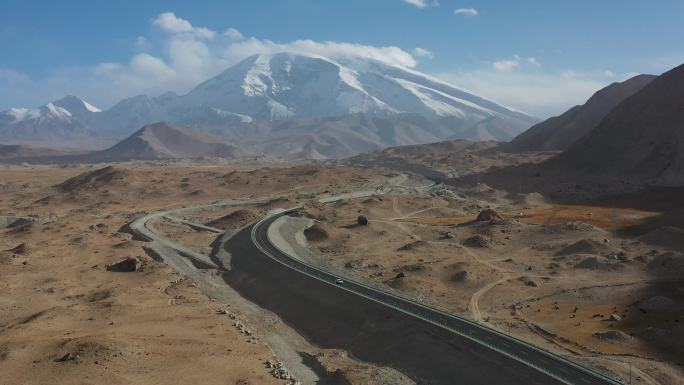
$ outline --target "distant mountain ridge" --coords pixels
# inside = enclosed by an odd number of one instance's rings
[[[158,122],[143,127],[131,135],[107,149],[87,152],[71,153],[18,145],[0,145],[0,160],[9,163],[17,163],[22,162],[42,164],[51,164],[121,162],[136,160],[163,160],[186,159],[215,158],[233,159],[251,155],[251,153],[241,147],[207,133],[187,128],[177,128],[163,122]]]
[[[491,186],[510,189],[512,185],[530,192],[543,192],[557,198],[575,200],[591,199],[606,194],[618,194],[660,187],[684,187],[684,65],[680,65],[651,80],[640,89],[624,99],[608,112],[596,126],[561,152],[541,162],[530,162],[499,168],[492,168],[476,179],[459,181],[463,183],[484,182]]]
[[[547,161],[547,166],[566,169],[597,176],[604,175],[635,178],[642,183],[654,183],[662,185],[680,185],[684,183],[684,65],[680,65],[656,78],[633,95],[624,100],[607,115],[598,126],[559,155]]]
[[[72,112],[61,106],[66,101],[71,101],[69,96],[58,101],[52,102],[37,108],[12,108],[0,113],[0,138],[25,139],[31,140],[37,138],[51,140],[51,139],[74,138],[89,135],[89,131],[85,122],[77,118],[77,112]]]
[[[560,115],[546,120],[533,126],[516,137],[510,143],[509,148],[518,151],[549,151],[566,149],[597,126],[606,115],[624,100],[636,93],[657,77],[653,75],[637,75],[625,81],[612,84],[596,92],[585,104],[576,106]]]
[[[487,132],[487,122],[495,122],[495,126],[508,125],[504,131],[499,128],[489,130],[488,139],[506,140],[537,121],[531,116],[469,93],[417,71],[368,59],[332,60],[318,55],[285,52],[281,53],[253,55],[203,83],[183,96],[168,92],[157,97],[142,95],[122,100],[111,108],[103,111],[72,95],[35,109],[11,109],[0,113],[0,139],[44,139],[86,137],[124,138],[145,125],[160,121],[176,126],[202,129],[230,136],[234,139],[269,140],[275,136],[260,137],[266,133],[273,133],[288,120],[298,127],[299,135],[308,121],[335,119],[337,129],[350,116],[359,114],[372,118],[387,119],[397,126],[402,116],[410,120],[403,125],[403,136],[395,138],[384,137],[374,142],[381,147],[390,144],[415,144],[425,140],[432,141],[468,135],[466,129],[481,124]],[[311,135],[319,140],[324,133],[317,129]],[[415,120],[417,114],[424,118],[419,128]],[[342,148],[353,146],[352,142],[341,144]],[[358,153],[360,149],[353,150],[338,153]],[[405,132],[412,125],[417,132]]]

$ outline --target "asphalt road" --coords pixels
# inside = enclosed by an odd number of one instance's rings
[[[272,259],[290,268],[326,283],[376,302],[417,318],[474,341],[497,352],[537,370],[544,375],[567,384],[580,385],[622,385],[622,383],[603,374],[493,329],[466,319],[455,316],[424,305],[345,278],[343,284],[336,283],[340,276],[324,271],[290,256],[274,245],[269,239],[267,233],[268,227],[281,216],[289,214],[298,209],[291,209],[263,218],[252,227],[251,240],[258,249]]]

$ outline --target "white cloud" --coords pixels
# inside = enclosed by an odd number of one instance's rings
[[[533,57],[528,57],[527,59],[523,59],[520,55],[515,54],[510,58],[498,60],[491,63],[493,68],[499,71],[511,71],[516,70],[520,68],[525,64],[529,66],[536,67],[540,67],[541,63],[537,59]]]
[[[520,63],[519,59],[515,58],[511,59],[508,59],[496,61],[492,63],[492,66],[496,69],[500,71],[510,71],[519,67]]]
[[[288,51],[325,56],[334,59],[344,59],[357,57],[371,59],[411,68],[416,66],[417,62],[411,54],[395,46],[388,46],[380,47],[349,43],[328,41],[324,42],[319,42],[311,40],[298,40],[288,43],[276,43],[269,40],[263,40],[255,38],[251,38],[228,45],[222,54],[233,60],[241,59],[254,54],[265,53],[274,53]]]
[[[564,112],[571,107],[578,104],[583,104],[593,93],[607,85],[602,73],[581,73],[574,71],[567,71],[547,73],[541,73],[537,71],[512,71],[508,72],[490,68],[485,68],[476,70],[442,73],[437,76],[458,86],[477,94],[524,111],[540,118],[544,118]]]
[[[14,69],[0,67],[0,83],[5,84],[14,85],[18,85],[32,82],[29,76],[23,73],[13,70]]]
[[[604,73],[605,76],[607,77],[611,77],[611,78],[615,76],[615,73],[613,71],[609,70],[605,70]]]
[[[157,95],[167,91],[185,93],[198,84],[253,54],[288,51],[325,56],[334,59],[367,58],[411,68],[415,67],[417,62],[413,54],[394,46],[374,46],[342,42],[303,40],[288,42],[278,42],[250,37],[245,38],[238,30],[229,28],[221,34],[203,27],[194,26],[188,21],[168,12],[159,15],[151,21],[152,26],[166,32],[160,39],[148,39],[142,36],[135,39],[137,53],[127,60],[119,63],[106,62],[88,67],[59,68],[28,86],[10,86],[18,81],[32,82],[30,78],[17,72],[0,68],[0,105],[39,105],[67,94],[79,95],[93,103],[105,108],[124,98],[140,94]],[[426,55],[428,50],[419,52]]]
[[[415,56],[419,57],[423,57],[431,59],[434,58],[434,53],[426,49],[420,47],[416,47],[412,52]]]
[[[224,35],[236,40],[240,40],[244,38],[243,34],[238,30],[234,28],[230,27],[232,28],[229,28],[223,33]]]
[[[166,12],[159,15],[154,19],[152,21],[152,25],[172,34],[180,34],[184,33],[191,34],[204,38],[211,39],[215,36],[216,32],[204,27],[195,27],[188,21],[178,17],[172,12]]]
[[[63,68],[55,70],[43,78],[32,80],[23,73],[0,67],[0,106],[34,106],[70,94],[80,95],[94,104],[105,108],[124,98],[139,94],[157,95],[167,91],[183,93],[252,54],[292,51],[342,59],[358,57],[368,58],[411,68],[416,66],[416,57],[426,57],[428,50],[416,48],[410,53],[395,46],[382,47],[342,42],[303,40],[288,42],[278,42],[250,37],[237,39],[225,33],[215,33],[213,39],[207,39],[208,34],[195,32],[209,29],[194,26],[180,18],[159,15],[153,22],[154,26],[169,33],[161,39],[146,39],[146,49],[133,55],[127,60],[117,63],[105,62],[91,67]],[[600,70],[595,74],[586,74],[569,71],[554,73],[539,73],[540,69],[523,57],[515,55],[497,62],[486,62],[481,69],[466,71],[444,73],[435,75],[473,92],[507,104],[540,117],[544,117],[564,111],[574,104],[582,103],[608,80]],[[507,61],[518,64],[501,64]]]
[[[476,16],[480,13],[474,8],[458,8],[454,10],[454,14],[459,15]]]
[[[415,6],[422,9],[423,8],[431,7],[440,5],[438,4],[440,3],[436,0],[403,0],[404,2]]]

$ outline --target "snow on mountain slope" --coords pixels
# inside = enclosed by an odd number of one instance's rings
[[[390,107],[368,95],[361,87],[351,70],[343,68],[338,64],[322,58],[288,54],[256,55],[249,58],[211,79],[201,84],[189,93],[181,98],[182,105],[200,107],[209,106],[266,120],[281,120],[293,117],[316,117],[345,115],[350,113],[383,110],[392,111]]]
[[[74,113],[52,102],[37,108],[11,108],[0,113],[0,138],[16,140],[28,139],[29,140],[42,139],[49,140],[84,136],[88,135],[88,131],[83,123],[74,117]]]
[[[70,134],[76,127],[103,138],[122,138],[153,122],[164,121],[176,126],[204,129],[235,139],[268,142],[285,132],[279,122],[292,121],[293,137],[314,138],[309,149],[302,149],[300,143],[292,143],[294,152],[337,157],[367,149],[400,144],[415,144],[461,136],[465,130],[484,120],[495,121],[501,129],[491,130],[495,139],[506,140],[510,137],[496,137],[497,133],[506,131],[508,127],[528,127],[536,121],[528,115],[459,89],[449,84],[414,70],[377,61],[359,58],[334,60],[313,54],[284,52],[253,55],[200,84],[185,95],[166,93],[156,97],[141,95],[123,100],[104,112],[75,97],[69,96],[44,107],[53,109],[47,115],[40,111],[17,109],[6,111],[0,118],[0,135],[8,125],[16,128],[19,121],[26,122],[22,127],[23,133],[30,133],[32,128],[45,134],[49,131],[39,127],[40,117],[47,116],[64,126],[64,132]],[[344,119],[356,114],[390,120],[369,124],[356,124],[354,118]],[[323,125],[329,132],[308,124],[307,120],[335,118],[335,124],[328,122]],[[54,123],[50,130],[59,134],[58,124]]]
[[[100,109],[92,105],[84,100],[72,95],[69,95],[57,101],[53,102],[53,104],[60,107],[65,109],[74,115],[81,116],[85,116],[91,113],[97,113],[102,111]]]
[[[453,116],[474,122],[493,116],[499,116],[503,118],[528,120],[529,116],[468,93],[446,83],[412,70],[367,59],[356,59],[340,62],[309,54],[279,53],[255,55],[246,59],[215,77],[206,81],[178,100],[183,106],[214,107],[267,120],[279,120],[292,117],[315,117],[338,116],[355,113],[369,113],[383,116],[400,113],[418,113],[434,116]]]

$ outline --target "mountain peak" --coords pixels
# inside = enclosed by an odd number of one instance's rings
[[[280,52],[276,53],[252,55],[213,78],[206,81],[181,98],[195,106],[212,107],[267,120],[279,120],[295,117],[323,117],[338,116],[354,113],[368,113],[380,116],[402,113],[415,113],[439,117],[454,116],[472,123],[493,116],[499,116],[523,120],[531,118],[518,111],[513,110],[416,71],[370,59],[359,58],[335,60],[318,55],[295,52]]]
[[[58,100],[51,103],[55,105],[63,108],[75,114],[85,111],[94,113],[101,112],[101,110],[82,99],[76,96],[72,95],[68,95]]]
[[[397,134],[403,138],[391,138],[373,133],[375,146],[398,143],[412,144],[416,141],[437,140],[459,135],[466,128],[486,119],[497,124],[497,133],[502,133],[512,127],[530,126],[534,118],[486,99],[472,94],[418,71],[366,58],[325,57],[308,53],[287,51],[251,56],[200,84],[185,95],[167,93],[154,97],[139,95],[121,101],[108,110],[101,112],[76,96],[68,96],[53,103],[71,114],[72,121],[102,136],[122,137],[152,122],[166,121],[173,125],[226,132],[239,139],[270,133],[269,124],[291,120],[301,122],[311,119],[337,119],[336,126],[353,125],[345,120],[346,115],[361,114],[386,119],[416,115],[426,117],[426,123],[405,125],[397,120]],[[0,131],[15,133],[14,117],[5,118],[0,115]],[[16,116],[32,116],[28,111],[14,111]],[[479,129],[496,132],[488,126]],[[335,146],[344,146],[331,138]],[[339,150],[331,154],[343,154]],[[352,135],[344,135],[351,140]]]

